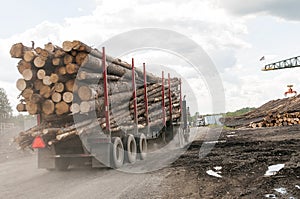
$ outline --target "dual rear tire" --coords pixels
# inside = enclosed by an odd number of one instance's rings
[[[125,158],[126,162],[130,163],[132,164],[136,162],[137,152],[137,146],[136,141],[133,135],[131,134],[129,134],[129,135],[125,137],[123,141],[124,145],[125,153]]]
[[[118,137],[113,137],[112,139],[111,160],[113,169],[114,168],[119,168],[123,165],[124,161],[129,162],[127,163],[134,164],[136,161],[137,157],[138,157],[142,160],[146,160],[147,148],[147,142],[146,137],[144,134],[140,134],[140,136],[136,138],[131,134],[128,134],[123,140],[123,141]]]
[[[120,138],[118,137],[114,137],[113,136],[112,141],[111,158],[112,168],[119,168],[123,165],[124,159],[124,149],[123,144]]]

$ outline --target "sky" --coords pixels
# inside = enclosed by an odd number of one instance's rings
[[[217,85],[213,86],[207,80],[206,67],[213,67],[207,61],[193,68],[191,63],[178,54],[160,49],[137,50],[123,54],[121,58],[129,63],[133,55],[139,64],[146,62],[149,70],[159,76],[161,68],[165,70],[173,76],[180,76],[184,79],[185,93],[190,104],[192,113],[197,111],[201,114],[226,111],[233,111],[245,107],[257,107],[273,99],[283,98],[288,84],[293,84],[295,90],[300,91],[300,68],[264,72],[260,70],[265,64],[299,55],[300,41],[300,14],[297,9],[300,5],[300,1],[292,0],[255,0],[244,2],[236,0],[191,0],[187,1],[171,0],[167,1],[155,0],[88,0],[44,1],[30,0],[24,1],[10,0],[0,7],[0,69],[0,87],[4,88],[13,107],[18,103],[19,92],[15,87],[16,80],[21,77],[16,68],[18,60],[10,58],[9,49],[14,43],[21,42],[30,47],[30,41],[34,40],[37,47],[49,42],[59,45],[65,40],[77,39],[96,47],[116,36],[121,35],[129,31],[148,28],[164,29],[178,33],[193,41],[202,48],[213,64],[222,82],[222,86]],[[224,110],[214,108],[220,99],[215,99],[214,92],[225,93]],[[122,45],[135,46],[134,41],[131,37],[132,44],[120,43],[116,48],[124,49]],[[178,49],[189,52],[188,47],[182,48],[178,42]],[[264,61],[259,61],[262,56],[266,56]],[[194,68],[202,67],[202,71]],[[137,36],[136,40],[142,41]],[[152,41],[157,39],[152,37]]]

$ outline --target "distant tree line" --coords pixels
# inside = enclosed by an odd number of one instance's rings
[[[6,93],[4,89],[2,88],[0,88],[0,121],[5,121],[11,118],[12,116],[12,108],[10,104]]]
[[[251,107],[247,107],[245,108],[244,108],[237,110],[233,112],[229,112],[225,113],[225,116],[230,117],[239,116],[249,112],[257,108]]]

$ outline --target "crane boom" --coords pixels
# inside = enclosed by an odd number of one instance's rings
[[[295,57],[287,59],[273,63],[265,65],[263,69],[261,70],[264,71],[275,70],[282,69],[298,67],[300,67],[300,56],[296,56],[298,57]]]

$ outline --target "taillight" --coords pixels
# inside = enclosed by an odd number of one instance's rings
[[[40,136],[39,136],[35,137],[35,138],[32,144],[32,148],[45,148],[46,146],[45,142],[43,140]]]

